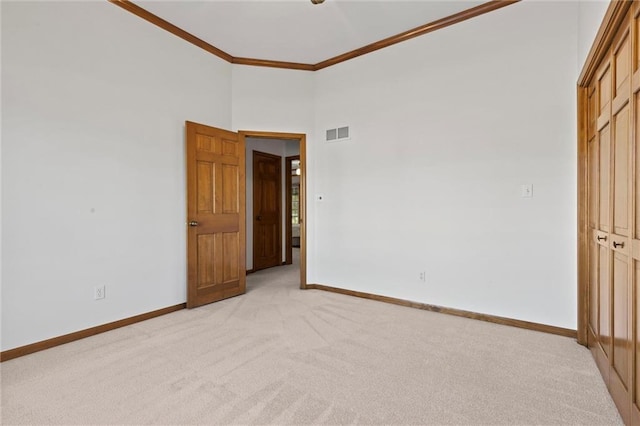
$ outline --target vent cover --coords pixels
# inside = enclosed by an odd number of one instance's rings
[[[326,141],[331,142],[340,141],[350,139],[350,131],[349,126],[345,126],[326,130]]]

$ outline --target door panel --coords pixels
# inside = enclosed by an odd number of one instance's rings
[[[589,163],[588,174],[589,174],[588,181],[588,225],[591,230],[595,230],[597,227],[598,199],[597,201],[598,177],[598,155],[599,157],[597,138],[593,138],[588,145],[588,159]]]
[[[595,336],[597,336],[599,332],[598,305],[599,296],[598,281],[598,263],[597,259],[598,253],[598,245],[595,241],[594,236],[591,237],[589,247],[589,324]]]
[[[221,233],[222,237],[222,251],[224,259],[223,263],[224,267],[222,279],[221,281],[225,284],[233,283],[239,279],[239,271],[245,267],[241,268],[237,266],[240,262],[238,255],[240,252],[240,248],[239,233],[230,232],[232,233]]]
[[[614,167],[613,171],[614,179],[613,204],[614,211],[613,220],[613,232],[618,235],[629,236],[628,211],[628,181],[629,175],[628,171],[629,161],[629,106],[628,104],[614,117],[615,125],[615,133],[613,142],[614,162]]]
[[[188,276],[187,307],[193,307],[241,294],[245,292],[245,251],[244,146],[236,133],[199,124],[186,122],[187,142],[187,213],[189,222],[187,240]]]
[[[599,96],[598,103],[598,107],[599,115],[602,116],[608,117],[610,109],[611,95],[611,70],[609,64],[605,64],[604,71],[598,81],[598,92]]]
[[[636,200],[635,207],[635,239],[640,239],[640,166],[640,109],[640,91],[634,95],[635,110],[635,119],[631,121],[634,121],[636,131],[635,134],[635,142],[634,142],[636,154],[635,161],[635,196]]]
[[[282,261],[282,207],[282,174],[282,157],[254,151],[253,156],[253,203],[254,223],[253,264],[254,270],[258,270],[281,265]]]
[[[633,395],[633,402],[636,407],[640,407],[640,315],[638,315],[636,310],[635,321],[635,328],[634,351],[633,350],[634,359],[635,383]],[[634,290],[635,297],[633,306],[637,309],[640,304],[640,261],[634,260],[634,282],[635,292]]]
[[[618,48],[615,53],[615,93],[616,102],[620,103],[629,98],[629,92],[631,64],[630,60],[631,50],[630,40],[627,33],[619,43]]]
[[[239,190],[240,184],[240,171],[237,165],[222,164],[222,181],[224,184],[224,189],[222,192],[222,213],[229,214],[238,214],[240,205],[240,194]]]
[[[596,93],[595,85],[592,84],[588,91],[589,92],[587,105],[587,112],[588,116],[586,122],[587,120],[587,138],[590,142],[594,138],[596,131],[598,115],[597,106],[597,101],[598,97]]]
[[[197,287],[199,289],[211,286],[215,284],[215,263],[208,260],[215,258],[215,235],[209,234],[197,236],[198,275],[197,282]]]
[[[599,149],[599,202],[599,229],[602,231],[609,232],[609,207],[610,181],[609,177],[610,169],[610,126],[606,125],[600,132]]]
[[[197,184],[198,186],[197,213],[213,213],[214,203],[213,204],[214,192],[214,186],[213,184],[215,172],[215,164],[197,161]]]
[[[628,389],[628,382],[630,359],[630,335],[628,327],[628,320],[629,316],[628,307],[628,294],[629,290],[628,283],[628,257],[618,252],[614,252],[613,259],[613,361],[612,366],[625,388]]]
[[[610,351],[611,334],[610,327],[610,303],[611,299],[610,294],[610,279],[609,274],[610,270],[609,265],[609,250],[608,246],[599,245],[599,258],[600,262],[599,267],[599,318],[600,322],[599,327],[599,341],[606,356],[609,357]]]

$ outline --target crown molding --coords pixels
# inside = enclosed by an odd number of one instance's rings
[[[624,19],[627,12],[632,5],[632,1],[622,0],[612,0],[609,5],[586,60],[578,79],[578,86],[582,87],[587,86],[595,73],[597,68],[606,54],[608,49],[614,38],[616,31]]]
[[[135,15],[163,29],[208,52],[228,62],[232,62],[233,56],[223,51],[167,21],[128,0],[106,0],[111,3],[122,8]]]
[[[423,25],[354,50],[323,61],[314,65],[314,70],[319,70],[390,46],[459,23],[472,18],[518,2],[521,0],[493,0],[474,7]]]
[[[314,65],[309,64],[288,62],[268,60],[249,58],[234,57],[231,62],[234,64],[265,67],[278,68],[291,69],[296,70],[315,71]]]
[[[235,57],[152,13],[128,0],[106,0],[139,17],[232,64],[277,68],[310,71],[317,71],[398,43],[447,27],[518,2],[522,0],[493,0],[401,33],[384,39],[320,62],[316,64],[309,64],[261,59]]]

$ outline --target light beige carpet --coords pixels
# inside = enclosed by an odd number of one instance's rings
[[[571,339],[319,291],[298,289],[298,268],[287,265],[248,276],[248,294],[193,310],[185,310],[11,361],[2,364],[2,424],[460,424],[622,424],[588,350]]]

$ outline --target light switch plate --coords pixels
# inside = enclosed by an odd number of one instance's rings
[[[521,197],[524,198],[532,198],[533,196],[533,184],[524,184],[522,185],[521,186]]]

